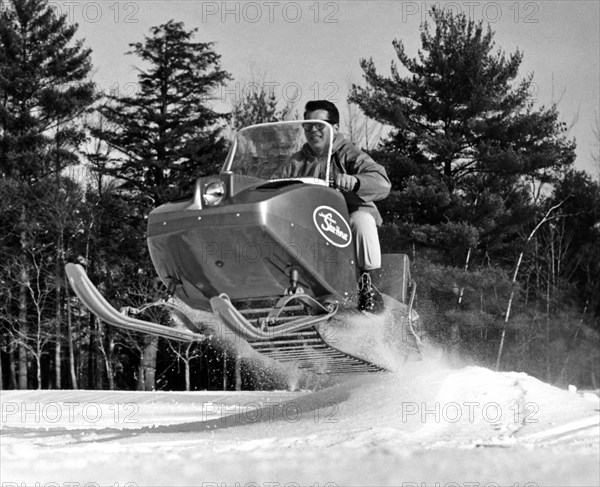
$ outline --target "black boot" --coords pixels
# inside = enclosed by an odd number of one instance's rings
[[[358,310],[374,313],[381,313],[384,309],[383,299],[381,294],[372,283],[371,275],[369,271],[363,271],[358,282]]]

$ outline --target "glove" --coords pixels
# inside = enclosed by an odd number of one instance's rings
[[[346,174],[337,174],[335,184],[337,188],[347,191],[354,191],[358,183],[358,179],[354,176]]]

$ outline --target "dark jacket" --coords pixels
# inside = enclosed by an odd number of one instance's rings
[[[392,187],[384,167],[377,163],[369,156],[345,138],[342,134],[338,133],[333,141],[332,156],[333,179],[336,172],[352,175],[358,179],[358,187],[352,192],[343,192],[350,213],[359,209],[370,212],[375,218],[378,226],[382,223],[381,216],[374,203],[387,197]]]
[[[359,209],[366,211],[373,215],[379,227],[383,221],[374,203],[387,197],[390,191],[391,185],[384,167],[377,163],[368,155],[359,149],[351,142],[346,139],[342,134],[338,133],[333,141],[332,154],[332,173],[329,177],[334,180],[337,173],[353,175],[358,179],[358,185],[353,192],[343,192],[350,213]],[[294,154],[279,176],[284,178],[305,177],[325,178],[325,160],[319,160],[312,152],[308,144],[305,144],[299,153]]]

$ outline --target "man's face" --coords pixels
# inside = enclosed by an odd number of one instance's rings
[[[308,144],[315,155],[321,155],[327,147],[329,139],[329,134],[328,130],[320,130],[324,126],[314,126],[309,129],[305,129],[305,134]],[[317,110],[306,113],[305,119],[329,121],[329,113],[325,110]],[[333,131],[333,136],[335,137],[338,125],[329,125]]]

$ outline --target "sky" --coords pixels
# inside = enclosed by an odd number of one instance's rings
[[[79,26],[77,37],[85,39],[85,44],[93,50],[94,80],[101,88],[130,94],[137,89],[135,66],[141,64],[135,56],[126,55],[129,43],[142,41],[151,27],[172,20],[183,21],[186,29],[198,28],[196,41],[213,42],[215,51],[221,55],[221,66],[233,76],[233,82],[213,94],[219,101],[217,108],[226,111],[232,102],[258,84],[274,92],[279,100],[293,103],[300,110],[309,99],[328,99],[340,105],[343,120],[348,90],[352,83],[363,84],[360,59],[372,57],[380,73],[389,74],[391,63],[397,60],[392,44],[395,39],[402,40],[410,57],[415,57],[420,46],[419,25],[428,18],[427,11],[437,2],[442,8],[464,13],[474,20],[488,22],[494,32],[497,47],[509,55],[519,48],[524,54],[519,76],[533,75],[534,96],[540,106],[557,103],[561,118],[570,128],[569,135],[577,140],[576,169],[584,169],[597,179],[600,169],[592,156],[600,151],[594,132],[600,112],[600,2],[596,0],[509,0],[491,1],[469,0],[432,2],[428,1],[377,0],[299,1],[272,0],[242,1],[158,0],[118,1],[114,0],[54,0],[49,3]]]

